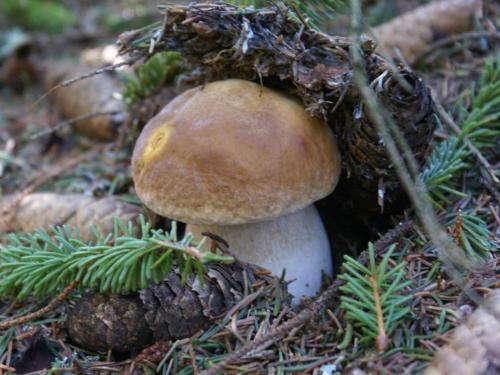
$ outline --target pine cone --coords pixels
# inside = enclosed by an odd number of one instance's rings
[[[344,109],[344,118],[336,128],[340,141],[344,165],[344,174],[335,193],[338,202],[342,205],[350,204],[350,209],[376,212],[386,210],[399,210],[398,205],[404,197],[400,185],[398,176],[386,151],[385,145],[363,104],[356,98],[352,104],[352,111],[347,105]],[[423,164],[434,129],[432,100],[429,88],[412,72],[404,70],[399,74],[411,87],[410,93],[399,83],[398,78],[385,70],[377,76],[373,74],[371,83],[380,102],[392,117],[403,135],[419,165]],[[345,199],[351,196],[357,199]]]
[[[442,348],[436,353],[432,362],[425,371],[423,375],[439,375],[456,374],[467,375],[498,374],[500,370],[500,291],[496,290],[486,297],[485,306],[480,307],[468,318],[466,322],[457,328],[451,338],[448,344]]]
[[[126,223],[131,221],[139,232],[138,218],[143,211],[140,207],[123,202],[112,196],[100,199],[78,194],[34,193],[24,197],[16,208],[12,219],[9,223],[8,231],[15,231],[32,232],[41,228],[48,230],[52,226],[67,225],[71,228],[76,228],[82,241],[87,242],[95,239],[92,229],[92,226],[104,234],[112,232],[114,225],[114,217],[118,218]]]
[[[375,35],[383,46],[392,54],[395,49],[399,49],[402,55],[409,63],[413,63],[426,48],[435,40],[449,35],[466,31],[473,28],[474,14],[480,14],[482,6],[482,0],[445,0],[432,3],[419,7],[373,29]]]
[[[119,84],[114,78],[106,73],[80,80],[66,87],[56,89],[50,96],[50,103],[64,119],[71,120],[76,118],[101,112],[114,112],[114,115],[104,115],[90,118],[78,122],[74,125],[74,129],[86,136],[97,140],[108,141],[115,139],[118,127],[125,121],[127,111],[123,102],[115,98],[114,94],[121,91]],[[45,89],[49,90],[64,81],[80,77],[96,69],[89,67],[66,64],[48,63],[46,69]]]
[[[192,336],[197,332],[208,327],[213,321],[243,298],[245,289],[244,272],[247,276],[250,285],[259,280],[269,280],[255,275],[256,267],[245,264],[236,263],[229,265],[210,265],[202,282],[197,276],[191,276],[185,285],[181,281],[179,269],[174,269],[164,281],[139,292],[126,295],[107,295],[88,293],[73,307],[69,310],[67,323],[71,339],[89,350],[104,351],[111,350],[121,353],[140,350],[158,340],[173,340]]]

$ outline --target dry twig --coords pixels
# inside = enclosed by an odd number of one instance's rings
[[[76,280],[66,287],[54,300],[52,300],[49,304],[43,308],[39,310],[29,314],[13,319],[5,321],[0,323],[0,331],[7,329],[14,326],[26,323],[35,319],[37,319],[56,309],[68,296],[78,285],[80,281]]]
[[[38,104],[55,91],[61,88],[69,86],[77,82],[103,73],[115,71],[118,68],[122,66],[127,66],[132,65],[138,60],[134,59],[130,59],[116,64],[103,67],[104,68],[97,69],[87,73],[71,79],[69,79],[54,86],[49,89],[41,96],[30,106],[30,110],[37,106]]]
[[[54,63],[47,66],[45,87],[61,87],[50,98],[50,102],[54,109],[64,118],[75,123],[74,129],[85,136],[102,141],[110,141],[116,137],[118,127],[126,120],[126,111],[125,104],[114,96],[121,89],[118,81],[110,75],[93,76],[95,72],[84,74],[89,67],[79,65],[75,66],[64,63]],[[77,75],[81,77],[69,81],[71,85],[65,83],[57,84],[63,79]],[[96,113],[106,113],[107,116],[96,116]]]
[[[80,116],[66,121],[62,121],[48,128],[32,134],[30,138],[34,140],[43,136],[49,135],[66,127],[74,125],[74,124],[99,117],[111,116],[121,113],[116,111],[102,111],[96,112]]]

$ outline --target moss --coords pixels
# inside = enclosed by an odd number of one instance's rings
[[[123,93],[125,103],[131,105],[140,100],[148,97],[159,91],[161,87],[168,83],[171,83],[182,70],[179,53],[175,52],[162,52],[154,55],[140,67],[138,69],[135,76],[131,76],[127,79]]]
[[[55,2],[40,0],[2,0],[0,3],[0,12],[4,13],[6,18],[19,25],[31,30],[47,32],[48,33],[60,33],[75,22],[75,16],[66,8],[62,5]]]

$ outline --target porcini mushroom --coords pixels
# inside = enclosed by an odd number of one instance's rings
[[[331,193],[337,184],[340,172],[340,154],[333,134],[323,121],[310,117],[299,102],[278,92],[249,81],[233,79],[212,83],[189,90],[178,96],[147,124],[137,141],[132,157],[132,171],[137,193],[146,206],[160,215],[189,224],[187,230],[197,235],[205,231],[219,235],[229,243],[230,251],[240,259],[269,269],[279,276],[285,268],[287,279],[296,279],[288,289],[294,296],[313,295],[319,291],[322,271],[331,276],[332,270],[331,252],[324,228],[313,202]]]

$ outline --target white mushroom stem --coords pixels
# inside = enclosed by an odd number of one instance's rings
[[[269,269],[274,275],[281,276],[283,269],[286,269],[286,280],[294,280],[289,286],[289,291],[295,298],[296,303],[301,296],[314,296],[320,289],[321,285],[322,271],[331,276],[333,269],[330,246],[325,230],[319,215],[313,204],[303,209],[270,221],[247,224],[226,226],[212,225],[188,225],[187,231],[193,234],[196,238],[200,238],[202,232],[208,232],[218,235],[228,242],[231,253],[241,260]]]

